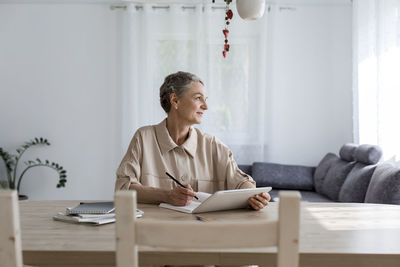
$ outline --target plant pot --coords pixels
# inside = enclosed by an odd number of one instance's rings
[[[19,195],[19,200],[27,200],[28,198],[28,196],[26,195]]]
[[[260,18],[263,16],[265,9],[265,0],[237,0],[236,3],[236,7],[239,15],[242,19],[247,20],[255,20]]]

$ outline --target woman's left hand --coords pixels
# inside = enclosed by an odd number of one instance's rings
[[[252,209],[256,210],[260,210],[269,204],[269,202],[271,198],[269,194],[267,193],[260,193],[248,199],[248,202]]]

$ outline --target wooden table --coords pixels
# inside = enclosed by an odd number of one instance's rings
[[[400,206],[389,205],[335,203],[312,203],[302,202],[300,248],[300,266],[332,267],[343,266],[382,266],[389,267],[400,266]],[[66,265],[71,264],[101,266],[102,265],[115,265],[115,257],[114,224],[95,226],[65,223],[52,220],[52,216],[68,207],[76,206],[79,201],[33,201],[20,203],[24,263],[34,265]],[[242,265],[247,263],[246,259],[251,259],[253,264],[263,265],[267,262],[274,264],[275,260],[275,249],[244,250],[236,251],[231,250],[217,251],[207,250],[196,252],[188,250],[182,251],[162,251],[142,247],[140,251],[140,264],[195,264],[208,265],[212,264],[223,265]],[[277,218],[277,208],[276,203],[272,203],[262,211],[237,210],[201,214],[208,218],[217,221],[229,220],[259,220]],[[146,220],[150,218],[161,218],[173,220],[195,220],[193,215],[160,208],[154,205],[138,205],[145,212],[141,220]]]

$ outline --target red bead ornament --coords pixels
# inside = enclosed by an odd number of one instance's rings
[[[229,9],[226,13],[226,15],[228,19],[232,19],[233,15],[233,14],[232,10]]]
[[[230,21],[233,17],[233,13],[231,9],[229,7],[230,2],[231,4],[231,0],[225,0],[226,4],[225,21],[225,28],[223,31],[224,37],[225,37],[223,54],[224,58],[226,57],[226,53],[229,52],[230,45],[228,43],[228,32],[229,34],[228,26],[230,23]]]
[[[229,30],[225,29],[222,31],[223,33],[226,40],[228,37]]]
[[[230,45],[228,43],[228,35],[229,33],[228,26],[230,23],[230,21],[233,17],[233,11],[229,8],[229,4],[233,1],[231,0],[224,0],[226,4],[225,13],[225,29],[222,30],[225,40],[224,41],[224,48],[222,52],[222,54],[224,58],[226,57],[226,53],[229,52]],[[213,3],[215,3],[215,0],[212,0]]]

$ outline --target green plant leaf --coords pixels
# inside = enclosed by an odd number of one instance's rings
[[[16,149],[18,154],[17,156],[9,154],[0,147],[0,155],[3,159],[6,164],[9,177],[9,187],[19,190],[22,179],[24,175],[30,168],[42,166],[48,167],[53,169],[57,171],[59,175],[59,181],[57,185],[57,188],[65,186],[66,181],[66,172],[60,164],[47,160],[43,161],[38,158],[35,160],[29,160],[24,162],[27,166],[21,173],[17,178],[16,174],[18,162],[22,155],[26,150],[32,146],[37,145],[50,145],[50,142],[46,139],[42,137],[35,137],[28,142],[25,142],[20,148]],[[13,173],[11,176],[11,171]]]
[[[6,166],[7,171],[10,172],[12,171],[15,166],[15,156],[9,153],[2,148],[0,148],[0,156],[3,160]]]
[[[0,184],[3,189],[6,189],[7,187],[7,185],[5,181],[0,181]]]

